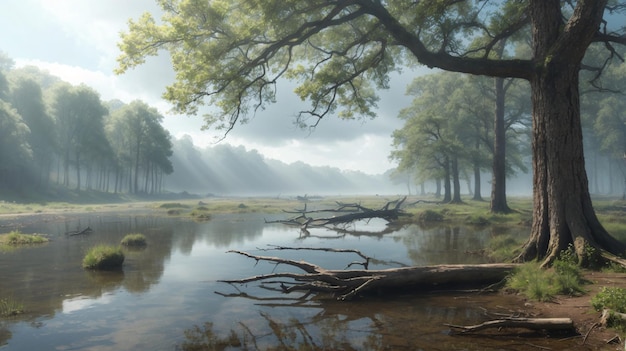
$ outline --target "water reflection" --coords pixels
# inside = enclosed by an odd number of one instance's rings
[[[451,308],[449,297],[439,301],[431,297],[393,297],[391,301],[370,299],[348,303],[321,301],[273,300],[262,301],[214,294],[232,287],[216,282],[221,279],[237,279],[270,272],[277,267],[269,264],[255,264],[245,257],[225,252],[231,249],[253,251],[270,245],[356,249],[378,259],[371,269],[420,264],[453,263],[479,263],[485,258],[467,253],[481,249],[491,233],[487,230],[475,230],[462,227],[425,228],[409,226],[385,235],[379,233],[380,229],[373,223],[369,235],[367,228],[355,227],[340,234],[318,229],[303,238],[297,229],[276,225],[266,225],[262,214],[214,216],[210,221],[199,223],[184,219],[138,215],[93,215],[0,222],[1,231],[19,229],[25,233],[46,233],[52,240],[45,246],[26,248],[0,254],[0,297],[18,297],[27,313],[12,319],[0,320],[0,345],[7,344],[9,349],[72,349],[117,350],[181,348],[187,350],[220,349],[234,344],[238,348],[281,349],[282,345],[295,345],[301,349],[379,349],[425,345],[442,336],[441,320],[466,320],[474,318],[475,311],[464,306],[465,301]],[[95,272],[82,270],[81,263],[85,252],[96,243],[117,244],[128,233],[143,233],[149,244],[142,250],[127,250],[123,272]],[[329,269],[343,269],[355,257],[300,251],[279,253],[281,257],[307,260]],[[275,300],[277,294],[250,285],[245,292],[260,297],[262,292]],[[93,228],[92,234],[71,236],[65,233],[86,228]]]
[[[453,336],[445,324],[477,324],[490,318],[485,311],[510,315],[515,312],[501,306],[514,304],[513,296],[473,296],[463,299],[452,295],[438,296],[398,296],[391,299],[371,299],[367,301],[339,302],[326,301],[319,304],[285,308],[277,304],[260,305],[256,316],[250,316],[233,324],[229,330],[223,330],[216,321],[209,321],[184,330],[185,340],[176,347],[184,351],[237,349],[246,350],[524,350],[549,349],[571,349],[579,346],[574,339],[547,338],[543,333],[529,333],[520,338],[518,334],[508,334],[502,331],[471,336]],[[295,315],[293,308],[299,309]]]

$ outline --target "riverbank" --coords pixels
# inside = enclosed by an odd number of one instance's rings
[[[50,203],[17,204],[4,202],[0,204],[0,211],[3,221],[0,232],[6,227],[19,227],[19,223],[55,220],[61,217],[84,213],[119,213],[141,215],[186,216],[199,207],[204,207],[208,213],[278,213],[284,210],[302,209],[306,205],[308,209],[333,207],[337,202],[358,203],[366,207],[379,208],[389,201],[396,201],[399,197],[368,196],[370,197],[330,197],[305,199],[299,198],[261,198],[253,197],[186,199],[90,204]],[[559,296],[549,302],[540,302],[528,301],[523,296],[514,295],[518,303],[507,306],[512,315],[547,318],[571,318],[580,335],[576,336],[582,349],[595,350],[623,350],[623,340],[614,344],[606,343],[616,337],[623,338],[624,333],[613,329],[602,328],[599,324],[600,312],[594,311],[591,305],[591,298],[597,294],[602,287],[617,287],[626,289],[626,275],[621,273],[585,271],[584,276],[591,283],[585,286],[586,294],[581,296]],[[405,221],[419,221],[420,214],[426,211],[432,211],[441,215],[441,221],[446,222],[474,223],[480,226],[528,226],[527,219],[530,214],[530,199],[514,199],[510,204],[516,211],[511,215],[493,215],[488,213],[488,203],[468,201],[464,204],[454,205],[443,205],[432,202],[419,202],[414,199],[407,199],[406,213],[412,214]],[[598,215],[607,226],[614,226],[619,234],[624,222],[624,201],[609,199],[603,199],[595,202]],[[523,339],[526,344],[532,344],[533,338],[544,337],[540,334],[530,336],[524,331],[501,331],[493,330],[486,334],[499,334],[506,333]],[[181,209],[177,214],[167,213],[173,208]],[[503,294],[512,292],[499,292]]]

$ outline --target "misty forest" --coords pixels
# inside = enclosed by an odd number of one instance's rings
[[[94,307],[104,298],[117,299],[129,310],[103,311],[102,321],[133,319],[146,306],[163,306],[161,327],[152,318],[139,333],[156,344],[177,339],[175,349],[426,349],[435,344],[466,349],[515,348],[501,328],[530,329],[533,333],[519,334],[545,350],[560,347],[544,335],[577,335],[565,347],[624,346],[620,335],[609,339],[611,318],[626,324],[626,281],[622,282],[626,262],[626,2],[614,0],[440,1],[315,0],[309,1],[248,0],[157,0],[160,11],[129,19],[119,36],[116,74],[122,76],[157,56],[166,56],[176,76],[161,96],[171,109],[165,112],[143,101],[104,100],[93,86],[72,84],[34,65],[18,65],[9,52],[0,52],[0,200],[3,204],[63,201],[94,204],[129,203],[127,211],[106,220],[104,213],[52,214],[58,221],[39,221],[29,206],[23,221],[13,217],[0,227],[58,231],[48,245],[66,248],[63,255],[49,251],[56,269],[68,270],[60,256],[77,258],[88,244],[119,240],[124,233],[148,239],[139,248],[115,247],[122,276],[99,275],[83,262],[84,271],[70,271],[72,284],[55,286],[53,304],[67,306],[63,296],[81,296],[76,287],[95,284]],[[389,135],[391,168],[379,174],[272,159],[255,150],[228,144],[229,135],[273,104],[281,107],[280,90],[287,81],[306,108],[285,113],[302,132],[313,133],[331,117],[367,123],[378,117],[378,104],[399,75],[410,75],[418,67],[428,67],[427,74],[415,74],[404,89],[408,104],[398,108],[399,128]],[[200,147],[189,134],[175,138],[162,122],[170,114],[202,119],[204,129],[220,133],[220,141]],[[508,306],[507,314],[491,314],[482,306],[453,307],[449,293],[471,294],[485,307]],[[0,347],[12,338],[26,344],[32,327],[0,325]],[[456,344],[447,337],[487,330],[498,337]],[[11,250],[0,234],[0,263],[29,257]],[[24,313],[0,292],[0,318]],[[602,282],[617,282],[620,303],[611,304],[598,297],[608,293]],[[406,327],[421,324],[445,325],[454,333],[431,329],[420,336]],[[158,204],[136,216],[130,212],[135,200]],[[19,291],[21,281],[16,273],[0,290]],[[576,308],[582,304],[602,313],[602,318]],[[185,324],[184,341],[170,333]],[[357,255],[358,261],[338,262],[342,255]],[[186,325],[201,318],[209,319],[204,325]],[[413,310],[414,320],[397,311]],[[428,297],[411,292],[438,291]],[[133,292],[130,281],[144,284]],[[590,302],[585,292],[598,293]],[[501,292],[493,299],[482,294]],[[556,301],[563,309],[545,305]],[[437,317],[436,323],[417,321]],[[152,286],[168,292],[157,295]]]

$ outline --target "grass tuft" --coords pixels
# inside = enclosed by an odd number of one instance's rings
[[[426,210],[418,214],[418,218],[420,222],[439,222],[443,221],[444,215],[438,212],[431,210]]]
[[[503,234],[494,236],[489,240],[486,251],[488,256],[492,262],[504,262],[511,261],[516,255],[520,253],[523,242],[518,238],[507,234]]]
[[[147,245],[147,241],[145,235],[138,233],[134,233],[132,234],[127,234],[121,241],[121,245],[131,247],[140,247],[145,246]]]
[[[119,247],[108,245],[98,245],[91,248],[86,254],[82,263],[83,268],[99,270],[115,270],[121,268],[125,258],[124,254]]]
[[[29,245],[45,243],[49,241],[48,239],[40,235],[34,234],[24,234],[16,230],[6,234],[0,236],[0,243],[7,245],[15,246],[24,245]]]
[[[0,301],[0,317],[8,317],[17,315],[23,313],[24,309],[23,305],[16,300],[12,298],[2,298]]]
[[[538,262],[527,263],[519,267],[514,274],[509,277],[507,283],[508,287],[517,291],[531,300],[542,301],[551,301],[557,294],[568,295],[580,295],[585,293],[583,287],[584,281],[579,268],[576,264],[565,261],[556,260],[552,269],[543,269]]]

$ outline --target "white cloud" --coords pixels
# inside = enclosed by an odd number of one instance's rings
[[[199,131],[203,123],[201,116],[181,116],[170,113],[170,104],[160,97],[167,86],[173,82],[174,76],[169,57],[165,55],[148,59],[146,63],[120,76],[113,75],[118,53],[119,32],[126,29],[128,19],[137,18],[144,12],[159,13],[155,0],[118,0],[96,1],[74,0],[9,0],[5,7],[10,13],[29,13],[20,20],[22,38],[5,37],[6,42],[0,42],[0,47],[20,65],[35,65],[75,85],[83,83],[98,90],[103,100],[119,99],[125,102],[140,99],[155,107],[165,116],[164,125],[174,136],[191,135],[196,145],[211,146],[222,134],[215,131]],[[419,69],[392,76],[391,90],[381,92],[377,119],[370,120],[344,121],[332,116],[326,117],[312,133],[296,128],[294,124],[295,115],[310,106],[293,94],[294,83],[286,82],[279,84],[278,102],[269,106],[244,125],[237,125],[224,142],[257,150],[267,157],[290,163],[296,161],[375,173],[383,172],[394,165],[388,161],[392,131],[403,125],[396,117],[399,110],[410,102],[404,94],[406,85],[416,76],[427,71]],[[15,21],[0,22],[0,32],[15,32]]]

